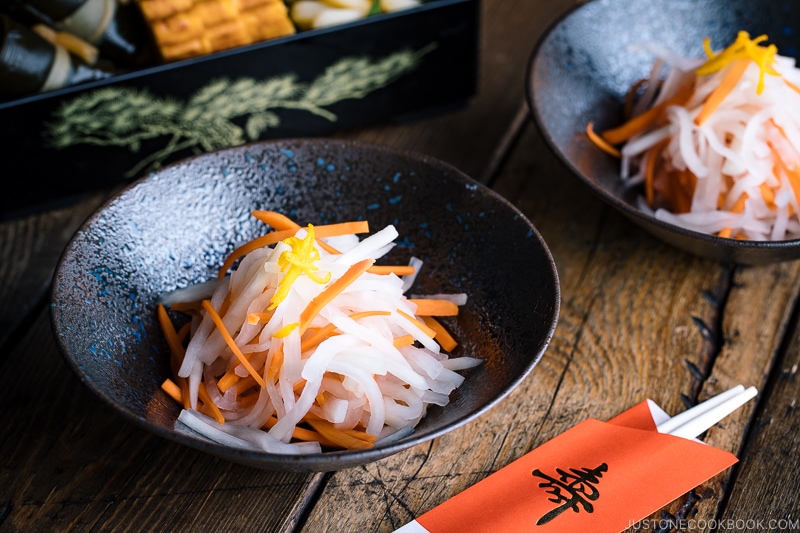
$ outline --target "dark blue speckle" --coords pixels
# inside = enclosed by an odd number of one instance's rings
[[[293,151],[285,148],[283,148],[280,150],[282,154],[289,158],[293,158],[295,156],[294,155]]]
[[[392,205],[394,205],[398,203],[402,200],[402,195],[399,195],[389,199],[389,203]]]
[[[380,208],[380,204],[378,203],[374,203],[367,206],[368,211],[369,210],[376,210]]]

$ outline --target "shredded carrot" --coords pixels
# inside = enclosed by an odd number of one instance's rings
[[[775,193],[764,181],[759,187],[762,197],[769,208],[774,210],[778,207],[775,203]]]
[[[300,321],[300,329],[301,335],[308,327],[312,320],[316,317],[320,310],[357,279],[374,263],[374,259],[368,258],[354,264],[338,279],[329,285],[309,303],[307,307],[301,312]]]
[[[457,316],[459,310],[458,305],[451,301],[440,299],[424,299],[409,299],[409,301],[417,306],[415,314],[418,316]]]
[[[399,348],[406,346],[413,345],[415,340],[412,334],[407,334],[402,336],[394,338],[393,343],[394,347]]]
[[[202,305],[216,326],[228,346],[240,362],[249,372],[261,387],[265,386],[264,380],[256,371],[241,351],[227,330],[221,318],[214,308],[209,300],[203,300]]]
[[[230,387],[235,385],[239,382],[240,378],[235,372],[233,368],[232,368],[227,372],[217,381],[217,385],[220,392],[225,393]]]
[[[618,127],[604,131],[601,136],[605,141],[611,145],[615,145],[620,144],[638,134],[643,132],[657,121],[662,115],[665,109],[671,105],[681,105],[688,101],[691,96],[693,89],[690,84],[684,83],[679,89],[673,97],[651,107],[642,113],[630,119]]]
[[[798,93],[800,93],[800,87],[799,87],[795,84],[783,78],[786,85],[794,91]]]
[[[315,416],[307,416],[306,421],[311,427],[331,441],[346,449],[367,449],[372,448],[375,437],[364,432],[352,430],[341,430],[337,429],[328,421]]]
[[[741,194],[734,205],[731,209],[731,212],[736,213],[740,213],[744,211],[745,203],[749,195],[746,192]],[[718,236],[725,238],[729,238],[732,234],[733,230],[729,227],[726,227],[718,232]]]
[[[157,313],[160,326],[163,332],[170,350],[170,363],[173,374],[176,375],[184,356],[185,351],[181,341],[171,321],[163,304],[159,303],[157,307]]]
[[[166,393],[178,403],[182,403],[182,395],[180,387],[173,381],[168,378],[162,382],[161,389]]]
[[[279,212],[268,210],[252,210],[251,212],[252,216],[277,230],[299,229],[300,225],[296,222],[285,215]]]
[[[427,316],[422,316],[421,319],[435,335],[433,335],[440,347],[446,351],[451,352],[458,346],[457,341],[449,332],[438,320],[433,317]]]
[[[329,337],[335,332],[336,328],[335,324],[329,323],[313,332],[301,341],[301,352],[306,351]],[[388,316],[392,314],[387,311],[369,311],[365,312],[354,313],[348,316],[354,320],[370,316]]]
[[[610,155],[620,158],[622,153],[594,131],[593,122],[590,121],[587,125],[586,129],[586,133],[589,139],[599,148]]]
[[[292,236],[296,233],[297,229],[288,229],[269,233],[251,240],[238,247],[225,259],[218,272],[218,279],[222,279],[233,265],[235,261],[253,251],[268,246],[273,245],[288,237]]]
[[[706,99],[704,104],[694,121],[699,126],[703,124],[719,106],[725,98],[736,86],[750,63],[750,59],[739,59],[734,62],[719,84]]]
[[[296,425],[292,433],[292,437],[297,440],[310,442],[313,441],[317,441],[323,446],[334,449],[338,449],[342,447],[334,442],[329,440],[319,433]],[[268,429],[274,426],[277,422],[277,419],[274,415],[268,419],[264,425],[264,427]]]
[[[410,275],[415,272],[415,268],[408,265],[373,265],[366,271],[369,273],[382,275],[393,274],[400,276]]]
[[[270,320],[274,313],[270,312],[252,312],[247,315],[249,325],[255,325],[261,323],[266,323]]]

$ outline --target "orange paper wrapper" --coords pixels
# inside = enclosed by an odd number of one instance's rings
[[[427,531],[431,533],[461,533],[499,531],[542,533],[577,531],[617,533],[631,526],[737,462],[735,455],[695,440],[658,433],[654,417],[669,418],[653,401],[646,400],[607,422],[589,418],[417,518],[412,528],[403,527],[400,531]]]

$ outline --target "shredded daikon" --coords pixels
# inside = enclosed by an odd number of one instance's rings
[[[280,222],[272,222],[274,230],[296,229],[293,235],[269,247],[259,247],[242,256],[229,275],[198,287],[191,287],[165,294],[166,305],[180,303],[179,310],[192,316],[187,341],[180,340],[169,318],[162,325],[172,350],[175,385],[169,388],[184,406],[176,425],[180,430],[229,446],[275,453],[315,453],[324,449],[365,448],[406,436],[425,415],[428,405],[447,405],[451,393],[466,379],[457,372],[480,365],[478,357],[450,357],[437,341],[441,325],[434,329],[428,326],[440,307],[442,316],[453,315],[452,307],[466,304],[467,294],[443,294],[405,297],[423,262],[413,257],[410,262],[413,272],[402,275],[369,272],[373,264],[390,252],[399,233],[392,224],[363,239],[351,234],[316,238],[313,224],[303,228],[289,221],[282,227]],[[429,316],[415,316],[419,299],[426,299]],[[199,295],[203,300],[192,305],[191,298]],[[267,220],[289,220],[279,214]]]
[[[656,54],[654,67],[648,79],[633,87],[628,96],[629,120],[620,126],[595,135],[590,123],[586,131],[595,143],[605,151],[621,157],[620,176],[629,185],[644,185],[643,201],[659,219],[687,229],[728,238],[759,240],[780,240],[800,238],[800,74],[793,58],[778,55],[775,45],[765,45],[766,35],[751,39],[747,32],[741,31],[733,43],[719,52],[711,51],[709,38],[704,42],[705,60],[680,56],[655,44],[642,44],[639,48]],[[666,68],[663,78],[658,74]]]

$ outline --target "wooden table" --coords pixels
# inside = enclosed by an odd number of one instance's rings
[[[539,366],[508,398],[478,419],[445,436],[367,466],[331,473],[307,474],[262,471],[232,464],[158,438],[122,420],[84,388],[61,360],[49,325],[48,290],[55,264],[69,237],[105,196],[97,192],[72,205],[0,223],[0,414],[0,531],[226,531],[390,532],[588,417],[607,419],[646,398],[652,398],[671,414],[738,383],[759,387],[760,395],[705,434],[704,441],[738,455],[740,462],[652,516],[695,519],[693,530],[707,530],[715,518],[737,531],[799,530],[800,418],[798,413],[800,332],[797,322],[800,282],[800,262],[751,267],[718,264],[679,252],[638,229],[583,187],[549,152],[531,120],[524,96],[525,69],[536,42],[547,26],[574,3],[568,0],[482,0],[479,92],[465,109],[412,123],[380,125],[336,134],[418,151],[450,162],[506,197],[533,221],[551,248],[560,276],[563,303],[555,335]]]

